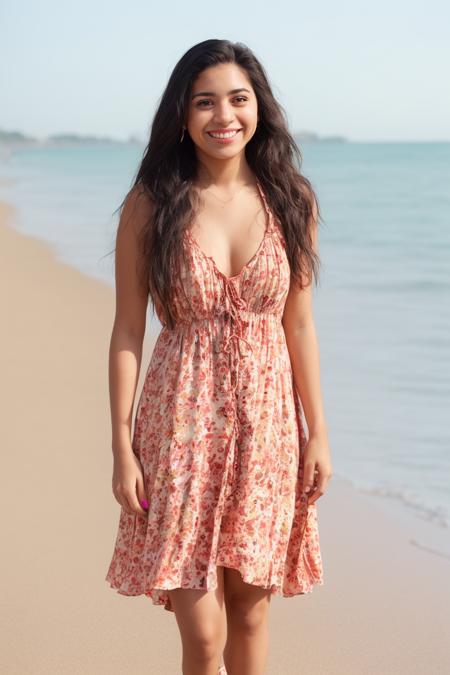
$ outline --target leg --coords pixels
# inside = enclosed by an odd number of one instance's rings
[[[268,653],[268,615],[271,596],[270,589],[266,589],[245,583],[237,570],[225,567],[224,574],[224,592],[227,620],[227,639],[224,651],[224,661],[228,675],[263,675]]]
[[[218,587],[215,592],[190,589],[177,588],[169,591],[171,603],[174,610],[181,637],[183,653],[182,660],[182,675],[217,675],[226,638],[226,618],[224,602],[224,582],[223,567],[217,566]]]

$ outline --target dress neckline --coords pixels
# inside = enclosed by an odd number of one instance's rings
[[[273,214],[269,206],[262,187],[258,179],[256,180],[256,184],[263,202],[266,213],[266,228],[262,239],[258,247],[255,252],[245,265],[241,269],[238,274],[229,276],[220,270],[215,261],[214,257],[206,254],[192,235],[190,226],[187,228],[186,233],[191,242],[198,251],[200,255],[211,263],[216,273],[227,282],[231,282],[240,279],[245,271],[257,260],[265,245],[273,229]]]

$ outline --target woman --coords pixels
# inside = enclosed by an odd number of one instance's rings
[[[271,594],[291,596],[308,592],[323,580],[315,501],[324,494],[332,472],[319,381],[319,356],[311,308],[311,283],[318,267],[317,238],[318,207],[312,186],[293,164],[297,149],[260,63],[244,44],[209,39],[191,48],[175,66],[154,118],[150,139],[133,185],[123,204],[116,242],[116,314],[110,348],[110,385],[114,459],[113,492],[122,509],[114,552],[106,579],[120,594],[145,595],[175,614],[183,647],[182,669],[185,675],[217,674],[222,652],[228,675],[263,674],[268,652],[267,618]],[[134,432],[131,439],[131,417],[141,358],[148,295],[162,324],[136,411]],[[302,408],[308,425],[308,441],[302,426]]]

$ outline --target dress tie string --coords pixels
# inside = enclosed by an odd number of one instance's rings
[[[251,343],[243,336],[243,326],[247,323],[242,320],[240,310],[246,308],[246,303],[241,297],[237,291],[233,282],[226,280],[225,283],[225,291],[229,301],[229,310],[226,314],[230,320],[228,326],[228,331],[222,345],[222,349],[226,352],[230,352],[231,350],[232,339],[236,339],[239,349],[239,353],[241,356],[241,346],[240,341],[246,344],[251,353],[253,350]]]
[[[222,352],[232,354],[234,343],[239,347],[235,358],[233,357],[230,366],[230,391],[234,400],[228,400],[224,405],[225,414],[230,416],[233,421],[233,429],[227,449],[227,454],[232,453],[230,467],[227,473],[227,482],[226,499],[230,498],[238,489],[238,484],[235,477],[238,470],[239,454],[236,450],[236,440],[239,433],[238,418],[235,399],[239,378],[239,369],[242,343],[253,353],[253,348],[251,344],[243,335],[244,326],[249,324],[242,319],[241,310],[246,309],[246,303],[239,294],[233,280],[224,279],[224,285],[227,302],[227,307],[224,315],[226,319],[225,332],[225,338],[222,344]]]

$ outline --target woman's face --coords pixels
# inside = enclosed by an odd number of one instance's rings
[[[258,118],[258,111],[256,95],[248,79],[246,72],[234,63],[225,63],[205,69],[193,83],[190,99],[186,126],[191,139],[197,147],[197,151],[218,159],[228,159],[242,152],[256,130]],[[214,138],[210,132],[229,132],[230,138]]]

